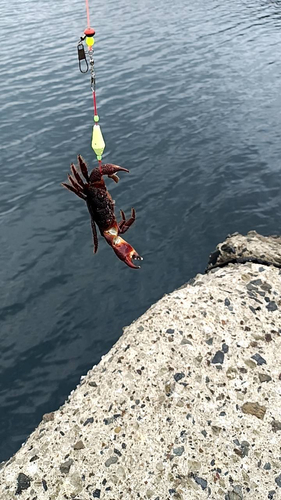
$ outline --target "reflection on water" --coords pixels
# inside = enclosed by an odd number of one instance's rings
[[[132,205],[136,208],[137,222],[125,236],[144,258],[141,271],[133,271],[121,263],[102,240],[98,254],[93,256],[89,217],[83,202],[61,188],[60,183],[65,180],[70,164],[80,152],[93,166],[94,156],[90,148],[92,104],[88,77],[79,73],[76,55],[76,43],[85,26],[86,16],[81,2],[25,0],[16,5],[2,2],[0,25],[2,53],[0,64],[1,135],[0,224],[1,232],[0,349],[1,461],[12,454],[40,420],[43,413],[56,409],[85,372],[107,351],[122,333],[122,328],[145,311],[153,302],[204,269],[209,253],[220,240],[233,231],[245,232],[253,228],[265,234],[280,232],[281,198],[280,193],[281,65],[278,48],[281,44],[281,3],[277,1],[200,1],[192,4],[178,0],[171,9],[169,3],[147,0],[132,4],[122,0],[117,4],[111,0],[95,4],[93,22],[97,34],[95,48],[99,115],[107,145],[105,160],[130,168],[130,174],[123,174],[119,185],[107,182],[117,207],[129,212]]]

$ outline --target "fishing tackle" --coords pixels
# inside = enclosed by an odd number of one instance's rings
[[[87,166],[81,155],[78,156],[78,160],[80,173],[74,164],[71,164],[71,175],[68,175],[69,184],[62,183],[63,186],[74,193],[86,202],[91,219],[91,223],[94,245],[94,253],[96,253],[98,248],[98,241],[96,225],[98,226],[100,233],[106,240],[120,260],[130,267],[136,269],[140,268],[133,262],[143,260],[131,245],[124,240],[120,235],[125,233],[135,221],[135,211],[132,207],[130,219],[126,219],[124,212],[121,209],[121,221],[118,223],[115,216],[114,203],[106,187],[103,177],[106,175],[116,182],[120,181],[116,173],[120,171],[130,172],[126,169],[112,164],[102,164],[102,156],[105,148],[105,144],[99,122],[99,116],[97,111],[96,94],[96,80],[93,51],[95,30],[90,25],[88,0],[86,0],[87,20],[88,25],[80,39],[77,45],[79,68],[82,74],[90,71],[91,79],[91,88],[93,96],[94,114],[94,122],[92,134],[92,147],[96,154],[99,166],[93,169],[89,175]],[[87,46],[85,52],[84,42]]]
[[[95,33],[94,29],[90,27],[89,16],[88,4],[86,1],[88,23],[88,27],[84,31],[84,35],[80,37],[80,39],[77,45],[78,57],[79,68],[81,73],[87,73],[90,69],[91,79],[91,88],[93,96],[94,114],[94,123],[92,133],[92,148],[96,154],[100,166],[102,161],[102,157],[105,147],[105,143],[99,123],[99,116],[97,111],[96,92],[96,78],[94,64],[93,48],[95,41],[94,37]],[[84,45],[84,41],[87,47],[87,56],[86,54]]]
[[[79,68],[81,73],[87,73],[89,68],[88,62],[86,56],[84,46],[82,42],[83,41],[83,37],[81,37],[81,38],[77,45],[78,55]],[[82,61],[86,61],[85,62],[83,65]]]

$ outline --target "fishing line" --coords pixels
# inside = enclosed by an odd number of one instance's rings
[[[94,118],[94,123],[92,133],[92,140],[91,145],[96,155],[100,168],[102,164],[102,157],[105,147],[105,143],[99,123],[100,120],[97,109],[96,88],[96,78],[94,62],[94,51],[93,49],[95,41],[94,34],[95,36],[95,30],[91,27],[90,22],[89,2],[86,0],[87,26],[77,45],[79,69],[81,73],[86,73],[90,70],[90,80],[93,100]],[[84,42],[86,44],[87,56],[85,51]]]

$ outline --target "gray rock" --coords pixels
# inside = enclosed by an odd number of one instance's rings
[[[183,338],[181,341],[181,345],[192,345],[192,343],[189,339]]]
[[[274,311],[278,309],[278,308],[277,304],[273,301],[271,301],[267,304],[266,308],[270,311]]]
[[[87,418],[85,422],[82,424],[85,426],[91,423],[93,423],[94,420],[93,417],[88,417],[90,418]]]
[[[212,269],[213,265],[221,266],[230,261],[235,260],[245,262],[248,260],[256,260],[263,264],[281,266],[281,254],[280,250],[281,240],[281,236],[275,239],[272,237],[266,237],[258,234],[254,231],[251,231],[247,234],[251,236],[247,238],[239,234],[234,234],[229,236],[226,241],[218,245],[216,251],[211,254],[208,267],[207,269]],[[254,285],[259,286],[263,289],[269,285],[262,280],[262,284],[253,283]],[[256,280],[249,280],[252,282]]]
[[[196,476],[194,476],[194,479],[196,483],[200,485],[203,490],[205,490],[206,489],[208,484],[206,480],[200,477]]]
[[[275,480],[275,481],[279,488],[280,487],[281,489],[281,474],[278,474],[280,475],[276,477]]]
[[[113,423],[114,421],[114,416],[113,416],[109,418],[104,418],[103,421],[105,425],[108,425]]]
[[[30,486],[30,478],[26,475],[23,473],[19,473],[18,477],[17,478],[17,484],[16,495],[22,494],[21,493],[22,491],[28,489]]]
[[[255,286],[259,286],[262,285],[262,281],[261,279],[258,279],[250,281],[251,284]],[[262,269],[263,271],[263,268]]]
[[[110,467],[113,464],[117,463],[118,459],[119,458],[115,455],[112,456],[106,460],[105,465],[106,467]]]
[[[214,364],[223,364],[224,360],[224,352],[222,351],[217,351],[211,362]]]
[[[231,491],[229,491],[225,497],[225,500],[243,500],[243,495],[241,491],[241,493],[234,490],[234,489]]]
[[[266,412],[266,407],[262,405],[261,405],[257,402],[247,402],[243,404],[241,409],[243,413],[256,416],[257,418],[262,420],[263,419]]]
[[[43,415],[43,421],[46,422],[50,422],[54,420],[54,412],[50,412],[52,413],[47,413]]]
[[[233,488],[233,492],[237,494],[241,499],[242,500],[243,498],[242,486],[240,485],[235,485]]]
[[[96,388],[97,387],[97,383],[94,381],[90,381],[89,384],[90,387],[92,387]]]
[[[266,382],[268,382],[272,380],[272,377],[270,375],[261,373],[258,373],[258,376],[261,383]]]
[[[184,378],[185,376],[186,375],[182,372],[178,372],[180,373],[176,373],[174,376],[175,381],[177,382]]]
[[[257,353],[254,355],[250,357],[255,360],[258,366],[259,365],[266,364],[266,360],[261,356],[259,356],[261,355]]]
[[[181,456],[184,452],[184,448],[185,450],[184,446],[179,446],[181,447],[174,448],[173,451],[174,455]]]
[[[250,444],[246,441],[242,441],[241,443],[241,447],[242,457],[248,456],[250,447]]]
[[[60,469],[61,473],[67,474],[68,472],[69,474],[70,467],[73,465],[74,461],[73,459],[69,459],[60,465]]]
[[[85,448],[84,444],[83,444],[82,440],[79,440],[79,441],[75,443],[73,447],[75,451],[76,450],[80,450]]]
[[[225,354],[228,353],[229,349],[229,346],[225,343],[223,343],[222,346],[222,350]]]
[[[281,431],[281,422],[276,420],[273,420],[271,423],[273,432]]]
[[[268,493],[268,499],[270,500],[274,500],[274,496],[276,493],[276,491],[274,490],[270,490]]]

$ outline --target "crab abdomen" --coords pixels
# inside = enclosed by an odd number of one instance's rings
[[[116,222],[114,212],[114,203],[109,194],[106,190],[90,186],[89,185],[87,192],[87,205],[91,216],[93,220],[98,226],[101,232],[102,232],[110,228]]]

